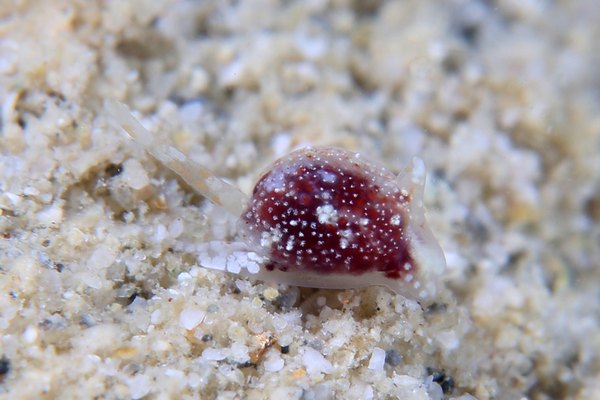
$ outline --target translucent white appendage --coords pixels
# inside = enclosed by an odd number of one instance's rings
[[[180,249],[197,255],[199,265],[205,268],[222,271],[247,276],[252,276],[259,273],[265,260],[266,259],[255,252],[249,250],[245,243],[239,242],[210,241],[202,243],[185,245]]]
[[[217,205],[222,207],[235,216],[240,215],[247,201],[247,197],[237,188],[217,177],[213,172],[190,159],[180,151],[174,147],[164,143],[155,143],[152,133],[142,126],[140,122],[136,120],[125,105],[115,100],[106,100],[105,108],[117,126],[125,130],[132,140],[168,168],[180,177],[196,191]]]
[[[414,157],[411,164],[397,176],[397,180],[400,187],[407,190],[411,196],[408,230],[411,254],[418,266],[418,274],[411,277],[411,282],[402,283],[411,286],[414,292],[423,295],[416,296],[423,298],[435,296],[438,282],[446,267],[446,262],[444,253],[429,227],[426,220],[426,211],[423,201],[423,196],[426,179],[426,168],[422,159]]]
[[[296,286],[329,289],[363,288],[374,285],[386,286],[395,291],[395,288],[389,285],[387,280],[381,272],[368,273],[360,276],[344,274],[320,274],[310,271],[288,270],[290,271],[268,270],[265,266],[268,258],[248,249],[247,245],[242,242],[211,241],[197,244],[187,244],[176,246],[176,249],[196,254],[199,265],[205,268],[226,272],[263,281]]]

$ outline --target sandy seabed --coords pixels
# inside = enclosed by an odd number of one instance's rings
[[[600,398],[600,2],[595,0],[301,1],[78,1],[6,0],[0,3],[0,397],[10,399],[428,399]],[[319,290],[276,285],[202,268],[186,244],[234,238],[236,221],[205,200],[116,129],[102,105],[107,98],[125,102],[160,142],[169,143],[248,193],[262,170],[274,159],[301,145],[332,145],[359,152],[397,172],[416,154],[425,160],[429,171],[425,197],[429,222],[444,251],[448,264],[436,303],[425,307],[379,287],[357,290]]]

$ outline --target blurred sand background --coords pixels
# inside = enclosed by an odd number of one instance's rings
[[[0,5],[0,397],[8,399],[341,399],[501,399],[600,398],[600,2],[595,0],[301,1],[175,1],[3,0]],[[345,291],[301,289],[245,279],[199,267],[195,257],[183,244],[235,237],[235,220],[204,200],[114,128],[102,104],[108,98],[125,102],[151,132],[248,192],[267,164],[300,144],[331,145],[355,150],[398,172],[414,154],[423,158],[429,170],[426,199],[431,227],[446,254],[448,266],[438,303],[426,308],[379,287]]]

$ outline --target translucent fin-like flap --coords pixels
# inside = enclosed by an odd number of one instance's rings
[[[178,175],[196,191],[207,198],[215,204],[224,208],[235,216],[240,215],[248,199],[240,190],[216,176],[212,171],[190,159],[176,148],[167,144],[154,144],[153,135],[136,120],[125,105],[115,100],[107,100],[104,107],[114,119],[117,125],[126,131],[130,138],[168,168]]]
[[[396,178],[400,187],[409,191],[413,200],[417,206],[422,206],[426,176],[426,169],[424,161],[418,157],[413,157],[411,163],[405,167],[403,169]]]

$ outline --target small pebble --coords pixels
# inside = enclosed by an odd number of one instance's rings
[[[179,326],[185,329],[190,330],[194,328],[202,322],[206,314],[203,310],[198,309],[194,308],[185,308],[180,314],[179,322]]]
[[[272,372],[276,372],[280,370],[284,367],[284,361],[280,356],[275,353],[270,353],[270,356],[265,360],[263,366],[264,364],[265,371]]]
[[[25,331],[23,335],[23,339],[28,343],[32,343],[36,340],[38,336],[38,332],[36,327],[32,326],[29,326]]]
[[[274,303],[278,306],[283,309],[288,309],[294,306],[298,298],[299,294],[297,288],[290,288],[285,292],[280,294],[277,298]]]
[[[263,293],[264,296],[266,300],[271,301],[275,300],[279,295],[279,291],[277,289],[270,287],[266,289],[265,289]]]
[[[208,348],[203,351],[202,356],[203,359],[211,361],[218,361],[222,360],[226,358],[226,355],[222,349],[218,349]]]
[[[385,362],[391,366],[395,366],[399,365],[402,361],[402,357],[398,351],[394,349],[389,349],[391,350],[386,351]]]
[[[121,164],[117,164],[111,163],[106,167],[105,172],[105,173],[111,177],[114,177],[120,175],[123,170],[123,168]]]
[[[0,360],[0,378],[9,373],[11,368],[10,360],[4,356]]]
[[[371,356],[368,366],[368,368],[375,371],[379,371],[383,370],[386,357],[386,353],[383,349],[376,347],[375,347]]]
[[[207,308],[207,312],[210,313],[216,313],[219,309],[219,307],[218,306],[214,304],[210,304]]]
[[[318,373],[322,373],[329,374],[333,372],[333,367],[331,363],[319,352],[307,346],[303,355],[302,359],[307,371],[310,375]]]
[[[427,372],[431,377],[432,382],[438,383],[442,390],[444,394],[451,393],[454,388],[455,383],[453,378],[447,375],[443,372],[430,367],[428,367]]]
[[[123,180],[134,190],[140,190],[150,184],[150,180],[144,168],[138,160],[134,159],[128,159],[124,164],[124,168],[122,176]]]
[[[150,391],[151,385],[150,379],[147,375],[138,374],[128,380],[129,390],[130,388],[130,394],[132,399],[140,399],[147,395]]]
[[[445,380],[440,383],[442,390],[445,394],[451,393],[454,388],[455,384],[454,379],[451,377],[447,377]]]

